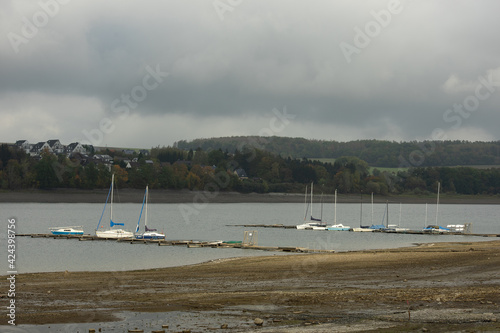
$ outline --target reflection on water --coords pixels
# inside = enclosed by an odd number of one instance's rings
[[[162,246],[139,244],[120,243],[113,241],[80,241],[73,239],[48,239],[16,237],[16,264],[19,272],[67,271],[97,271],[142,269],[192,264],[220,258],[263,255],[277,255],[281,253],[236,249],[190,248],[178,246]],[[235,204],[210,204],[197,207],[174,204],[151,204],[148,219],[148,226],[164,231],[168,240],[234,240],[241,241],[245,230],[250,228],[227,226],[238,224],[276,224],[295,225],[303,222],[304,208],[302,204],[281,204],[239,203]],[[414,243],[421,243],[441,241],[483,241],[491,238],[442,235],[416,235],[319,231],[287,229],[258,228],[258,244],[264,246],[287,246],[344,251],[410,246]],[[0,204],[1,219],[6,223],[9,217],[16,217],[17,233],[48,233],[48,227],[74,225],[81,225],[86,233],[93,233],[102,212],[103,204],[46,204],[24,203],[20,204]],[[474,233],[500,233],[499,205],[443,205],[439,206],[438,224],[442,225],[472,223]],[[425,205],[410,204],[404,205],[394,204],[389,207],[390,223],[416,230],[423,229],[425,222]],[[125,223],[126,229],[134,231],[142,206],[138,204],[114,204],[114,221]],[[337,222],[355,227],[360,223],[360,208],[358,204],[337,204]],[[363,206],[362,224],[381,224],[386,208],[385,204],[375,204],[372,210],[370,204]],[[323,219],[333,225],[333,204],[323,206]],[[428,205],[428,224],[435,224],[435,205]],[[7,272],[5,259],[0,265],[0,272]],[[4,233],[2,244],[6,238]]]

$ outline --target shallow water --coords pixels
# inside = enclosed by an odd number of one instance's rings
[[[199,263],[220,258],[281,254],[276,252],[235,249],[189,248],[182,246],[161,246],[141,244],[120,243],[113,241],[79,241],[75,239],[64,239],[16,237],[16,270],[20,273],[58,271],[114,271],[165,267]],[[228,226],[239,224],[275,224],[296,225],[304,222],[304,204],[283,203],[189,204],[156,204],[152,203],[149,210],[148,225],[166,233],[167,240],[206,240],[242,241],[244,232],[251,228]],[[316,231],[289,229],[258,228],[258,244],[262,246],[286,246],[345,251],[401,247],[419,243],[450,241],[483,241],[492,239],[481,237],[442,235],[418,235]],[[7,248],[7,224],[9,218],[16,218],[16,233],[48,233],[48,228],[58,226],[83,226],[85,233],[93,234],[103,210],[103,204],[54,204],[21,203],[17,204],[0,204],[0,215],[4,231],[1,236],[2,247]],[[443,205],[439,205],[439,225],[472,223],[474,233],[500,233],[500,205]],[[425,204],[392,204],[389,209],[390,223],[416,230],[421,230],[425,223]],[[125,222],[125,228],[133,232],[138,220],[141,204],[114,204],[114,222]],[[360,222],[360,204],[337,204],[337,222],[356,227]],[[381,224],[387,205],[378,203],[373,206],[364,204],[362,224]],[[333,204],[324,204],[322,215],[329,224],[333,224],[334,216]],[[435,224],[435,205],[428,205],[427,224]],[[8,270],[6,257],[0,261],[0,274],[5,274]],[[105,212],[102,224],[109,224],[109,214]],[[319,204],[315,209],[315,217],[321,214]]]

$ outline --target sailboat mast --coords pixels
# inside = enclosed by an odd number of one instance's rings
[[[114,187],[114,174],[112,174],[111,189],[111,200],[110,205],[111,203],[110,210],[110,219],[112,222],[113,218],[113,203]]]
[[[373,216],[374,210],[373,195],[373,191],[371,194],[371,223],[373,226]]]
[[[307,199],[308,187],[306,184],[305,193],[305,210],[304,221],[306,221],[307,217],[308,210]]]
[[[388,200],[386,203],[386,209],[387,213],[386,218],[386,226],[388,229],[389,223],[389,215]]]
[[[322,219],[323,211],[323,194],[322,192],[320,201],[321,205],[321,210],[320,219],[322,222],[323,217]]]
[[[313,217],[313,181],[311,184],[311,221]]]
[[[428,205],[426,202],[425,217],[424,228],[427,227],[427,223],[428,209]]]
[[[438,216],[439,202],[440,186],[440,182],[438,182],[438,187],[437,198],[436,215],[436,225],[438,225]]]
[[[336,226],[337,222],[336,206],[337,202],[337,188],[335,191],[335,196],[334,211],[334,223]]]
[[[362,227],[362,193],[360,193],[360,227]]]
[[[147,231],[147,224],[148,208],[148,185],[146,188],[146,195],[145,210],[146,208],[145,213],[145,231]]]
[[[402,214],[402,204],[400,201],[400,208],[399,221],[398,226],[401,226]]]

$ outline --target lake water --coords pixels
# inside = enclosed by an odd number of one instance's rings
[[[141,244],[120,243],[115,241],[80,241],[73,239],[64,239],[16,237],[16,268],[19,273],[58,271],[114,271],[165,267],[192,264],[221,258],[264,255],[278,255],[282,253],[237,249],[188,248],[183,246],[160,246]],[[150,204],[148,226],[164,231],[168,240],[199,240],[203,241],[220,240],[243,240],[244,231],[251,228],[228,226],[238,224],[276,224],[295,225],[303,223],[304,205],[289,203],[238,203],[234,204],[208,204],[195,206],[191,204]],[[403,247],[418,243],[449,241],[483,241],[492,239],[481,237],[442,235],[418,235],[317,231],[289,229],[258,228],[258,244],[262,246],[288,246],[341,251]],[[0,205],[0,216],[2,223],[1,248],[7,249],[7,224],[9,218],[16,218],[16,233],[48,233],[48,227],[65,226],[83,226],[85,233],[93,234],[103,210],[103,204],[64,204],[10,203]],[[473,223],[473,233],[500,233],[500,205],[448,205],[440,204],[438,225]],[[390,223],[415,230],[421,230],[425,223],[425,204],[406,204],[401,206],[401,216],[399,204],[392,204],[389,209]],[[126,229],[133,231],[137,225],[141,204],[113,204],[115,222],[124,222]],[[360,204],[337,204],[337,222],[356,227],[360,222]],[[373,224],[381,224],[386,208],[386,204],[374,204],[373,209]],[[329,224],[333,223],[334,212],[333,203],[323,207],[323,217]],[[363,224],[368,225],[372,223],[372,206],[366,203],[363,207]],[[428,205],[428,225],[436,222],[436,205]],[[7,273],[7,254],[4,259],[0,260],[0,276]],[[109,222],[109,215],[106,211],[103,221],[106,226]],[[320,208],[315,206],[315,216],[319,216]]]

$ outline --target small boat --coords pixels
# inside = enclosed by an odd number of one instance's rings
[[[305,222],[304,224],[298,225],[295,227],[299,230],[326,230],[326,223],[322,221],[322,218],[318,219],[313,217],[313,183],[311,183],[311,211],[310,222]],[[305,214],[304,221],[306,221],[308,211],[307,198],[307,185],[306,187],[305,198],[306,210]]]
[[[447,225],[447,227],[451,232],[455,232],[464,233],[466,228],[467,227],[463,224],[457,224],[455,225]]]
[[[385,231],[394,232],[406,232],[410,230],[408,228],[400,227],[402,218],[402,205],[400,202],[400,207],[399,222],[396,226],[396,224],[388,224],[389,223],[388,220],[388,206],[387,208],[387,226],[385,230]]]
[[[49,228],[50,232],[55,235],[82,235],[84,234],[83,227],[81,226],[68,226],[66,227],[55,227]]]
[[[336,212],[337,194],[337,190],[335,190],[334,213],[334,223],[333,225],[326,228],[327,230],[332,231],[348,231],[352,228],[349,226],[344,226],[343,224],[339,224],[337,223]]]
[[[436,233],[443,233],[450,232],[450,230],[449,228],[445,228],[438,225],[430,225],[428,226],[422,230],[423,232]]]
[[[326,230],[333,231],[348,231],[352,228],[349,226],[345,226],[342,224],[335,224],[326,228],[328,229]]]
[[[148,207],[148,201],[149,197],[148,186],[146,186],[146,190],[144,196],[143,203],[137,226],[135,231],[135,235],[136,239],[165,239],[165,234],[157,232],[157,229],[152,229],[147,227]],[[144,207],[145,209],[145,232],[143,233],[138,233],[139,231],[139,226],[142,214]]]
[[[429,225],[421,230],[424,232],[429,233],[445,233],[450,232],[450,228],[445,228],[438,225],[438,216],[439,202],[440,186],[440,182],[438,182],[437,196],[436,213],[436,224],[434,225]]]
[[[120,239],[121,238],[133,238],[134,234],[132,232],[122,229],[117,229],[112,227],[117,226],[124,226],[124,223],[115,223],[113,220],[113,197],[114,189],[113,191],[114,183],[114,173],[112,177],[110,189],[108,193],[108,196],[105,203],[102,214],[95,232],[97,237],[102,238]],[[106,209],[106,207],[110,195],[111,195],[110,206],[110,229],[106,230],[101,230],[98,228],[102,228],[105,226],[100,226],[102,218]]]
[[[362,226],[360,227],[350,229],[355,232],[372,232],[376,229],[373,229],[369,227]]]
[[[362,211],[362,195],[361,193],[360,202],[360,226],[355,228],[349,229],[355,232],[372,232],[376,229],[374,229],[369,226],[364,226],[362,223],[363,212]],[[372,196],[372,207],[373,207],[373,194]],[[372,212],[373,212],[373,208],[372,208]],[[373,217],[373,214],[372,215]],[[372,219],[373,221],[373,218]]]

